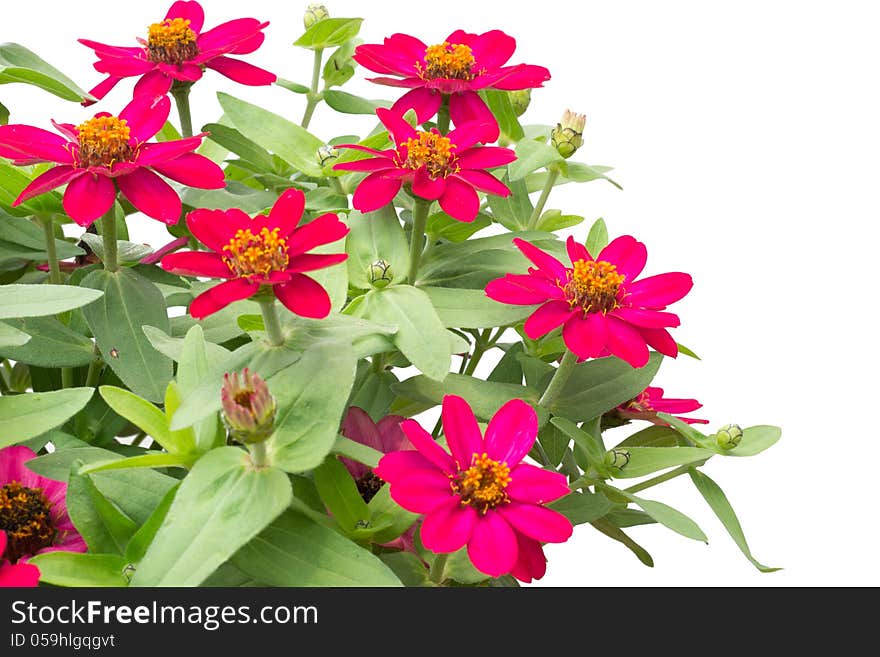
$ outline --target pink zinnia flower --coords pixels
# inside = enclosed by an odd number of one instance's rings
[[[329,296],[321,285],[303,273],[331,266],[346,260],[347,254],[310,254],[306,252],[318,246],[336,241],[347,235],[348,228],[334,213],[325,214],[304,225],[299,225],[305,205],[304,193],[291,188],[282,194],[268,215],[256,215],[253,219],[239,209],[221,210],[198,209],[187,214],[186,223],[193,235],[212,251],[182,251],[165,256],[160,263],[165,270],[180,275],[228,279],[196,297],[190,307],[190,315],[200,319],[218,311],[233,302],[254,296],[263,286],[271,288],[277,298],[293,313],[310,318],[323,318],[329,314],[331,307]]]
[[[423,546],[436,553],[453,553],[466,545],[473,565],[488,576],[496,577],[509,573],[526,582],[543,577],[546,563],[541,542],[565,542],[572,533],[571,523],[562,515],[543,505],[570,493],[564,475],[521,462],[536,441],[538,426],[535,410],[523,401],[515,399],[505,404],[490,421],[484,439],[472,410],[464,399],[447,394],[442,404],[442,421],[451,456],[414,420],[406,420],[400,425],[418,451],[399,451],[386,455],[380,462],[375,474],[391,484],[390,495],[401,506],[413,512],[426,514],[420,531]]]
[[[39,476],[27,468],[26,462],[36,457],[35,452],[26,446],[12,446],[0,449],[0,532],[3,544],[0,548],[4,561],[0,569],[0,579],[8,575],[6,561],[15,564],[34,555],[58,550],[85,552],[88,547],[73,525],[67,512],[65,498],[68,485]],[[16,571],[23,577],[33,577],[33,572]]]
[[[499,147],[475,147],[487,130],[487,124],[472,123],[461,125],[445,136],[434,130],[430,132],[418,131],[392,110],[378,109],[377,114],[395,143],[395,149],[380,151],[354,144],[340,146],[368,152],[375,157],[334,165],[336,170],[370,172],[354,192],[353,206],[362,212],[371,212],[389,204],[405,183],[410,184],[413,195],[429,200],[438,200],[441,208],[449,215],[459,220],[469,222],[478,215],[480,203],[477,190],[505,197],[510,194],[510,190],[484,169],[511,163],[516,157],[512,150]]]
[[[657,413],[661,412],[670,414],[689,413],[702,407],[701,403],[695,399],[686,399],[664,398],[664,389],[656,387],[648,387],[635,398],[620,405],[615,409],[618,415],[626,419],[641,419],[664,425],[663,421],[657,420]],[[679,419],[689,424],[708,424],[709,420],[684,417],[675,415]]]
[[[342,422],[341,432],[345,437],[385,454],[401,450],[414,450],[415,448],[401,429],[400,424],[406,418],[389,414],[375,423],[367,412],[357,406],[351,406]],[[364,501],[369,502],[385,483],[374,473],[372,468],[346,457],[339,458],[351,474]],[[416,552],[414,542],[415,524],[405,534],[382,546],[394,549]]]
[[[435,115],[445,95],[449,97],[450,117],[456,126],[469,122],[482,122],[492,126],[484,138],[488,142],[498,139],[499,130],[492,113],[476,92],[482,89],[519,90],[539,87],[551,77],[549,71],[544,67],[524,64],[505,66],[516,49],[516,40],[498,29],[477,35],[458,30],[448,36],[441,44],[428,46],[415,37],[403,34],[395,34],[385,39],[383,44],[363,44],[356,49],[354,59],[363,66],[378,73],[393,76],[372,78],[373,82],[386,85],[411,89],[395,103],[392,109],[402,114],[408,109],[414,108],[421,124]]]
[[[644,244],[627,235],[616,238],[594,259],[583,245],[568,237],[567,248],[572,267],[567,267],[551,255],[520,239],[514,239],[514,243],[535,266],[525,275],[508,274],[489,283],[485,293],[491,298],[504,303],[524,305],[543,304],[525,322],[525,333],[532,339],[537,339],[562,325],[565,345],[582,360],[610,355],[617,356],[637,368],[645,365],[649,358],[648,346],[670,357],[678,356],[677,344],[666,329],[680,325],[678,316],[664,311],[668,305],[683,298],[692,287],[692,278],[686,273],[666,273],[636,280],[646,264],[647,252]]]
[[[167,224],[176,224],[183,207],[177,193],[156,172],[186,185],[206,189],[225,187],[223,170],[205,156],[192,152],[200,145],[203,135],[166,142],[148,142],[164,125],[170,111],[169,98],[141,96],[131,101],[118,116],[101,113],[79,125],[53,123],[62,136],[28,125],[0,125],[0,156],[12,159],[17,165],[51,161],[58,164],[33,180],[19,195],[13,206],[67,183],[63,199],[64,211],[81,226],[87,226],[110,209],[115,201],[117,189],[141,212]]]
[[[26,563],[11,563],[4,558],[7,542],[7,537],[5,531],[0,531],[0,588],[9,587],[34,587],[38,586],[40,575],[40,571],[36,566]]]
[[[98,58],[93,68],[109,76],[89,92],[92,96],[101,100],[123,77],[142,76],[136,85],[134,95],[158,96],[167,94],[173,82],[191,83],[200,79],[205,68],[210,68],[239,83],[254,86],[273,84],[276,80],[276,75],[257,67],[226,55],[233,54],[247,54],[255,51],[263,42],[265,36],[262,31],[269,23],[250,18],[231,20],[203,33],[204,11],[200,4],[194,1],[178,1],[172,5],[163,21],[149,26],[147,39],[137,39],[143,45],[136,47],[112,46],[81,38],[80,43],[94,50]]]

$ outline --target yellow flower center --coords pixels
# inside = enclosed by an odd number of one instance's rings
[[[172,19],[166,19],[159,23],[155,23],[149,26],[148,31],[147,49],[149,60],[158,63],[175,64],[179,65],[195,57],[199,52],[197,42],[197,35],[189,26],[191,21],[179,17]]]
[[[0,489],[0,529],[6,533],[7,541],[6,552],[0,557],[13,563],[23,556],[35,554],[39,550],[52,545],[55,537],[55,530],[50,513],[51,505],[41,489],[27,488],[15,480]]]
[[[239,229],[227,245],[223,247],[223,258],[230,270],[238,276],[262,278],[268,277],[272,272],[285,270],[289,262],[287,242],[285,238],[279,237],[279,228],[270,230],[264,226],[259,233],[255,234],[249,229]]]
[[[455,151],[457,147],[449,138],[434,132],[428,132],[418,131],[417,136],[409,139],[401,145],[400,150],[406,149],[406,158],[398,164],[413,171],[425,167],[432,178],[445,177],[459,170]]]
[[[625,276],[617,272],[616,266],[606,261],[591,261],[579,260],[573,263],[573,268],[570,272],[568,282],[564,285],[563,289],[571,307],[580,306],[585,313],[592,312],[608,312],[618,306],[617,297],[620,286],[625,281]]]
[[[79,163],[81,167],[100,166],[111,167],[114,163],[131,160],[134,150],[130,143],[130,130],[126,120],[111,116],[103,116],[90,119],[77,126],[79,149]]]
[[[506,462],[499,462],[489,458],[486,453],[480,454],[475,453],[472,458],[472,465],[452,481],[452,487],[455,493],[459,495],[463,504],[472,506],[479,512],[485,514],[488,510],[510,501],[505,490],[511,481],[510,470]]]
[[[639,394],[637,397],[630,400],[625,404],[625,409],[634,412],[651,412],[655,410],[650,403],[650,397],[646,391]]]
[[[455,79],[468,81],[474,79],[475,75],[472,69],[475,63],[471,48],[463,44],[452,44],[446,42],[430,46],[425,50],[424,63],[418,62],[416,66],[422,79]]]

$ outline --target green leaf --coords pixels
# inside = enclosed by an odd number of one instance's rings
[[[368,290],[372,288],[368,272],[370,265],[380,259],[390,264],[392,268],[392,283],[398,283],[405,280],[409,266],[409,245],[393,205],[389,204],[379,211],[365,214],[355,211],[350,212],[347,220],[350,230],[344,246],[349,257],[346,263],[349,279],[356,288]]]
[[[54,317],[33,317],[29,318],[6,320],[3,324],[30,336],[30,340],[19,346],[3,346],[0,350],[0,356],[19,362],[44,368],[71,367],[80,367],[90,364],[94,358],[94,346],[91,340],[66,326]],[[0,325],[0,333],[4,329]]]
[[[735,448],[731,450],[721,452],[726,455],[743,457],[752,456],[760,453],[774,445],[781,437],[781,430],[779,427],[767,425],[759,425],[757,426],[749,427],[743,430],[743,436],[739,445]]]
[[[625,448],[630,459],[623,468],[612,468],[613,478],[618,479],[641,477],[654,472],[676,466],[700,462],[704,462],[715,454],[711,450],[695,447],[649,447],[633,446]]]
[[[264,148],[247,138],[234,128],[217,123],[212,123],[204,126],[202,130],[209,133],[209,139],[215,142],[229,151],[254,164],[266,172],[275,170],[275,162],[271,154]]]
[[[606,518],[602,518],[591,523],[597,530],[609,537],[621,543],[631,550],[640,561],[645,565],[649,567],[653,567],[654,563],[650,554],[618,527],[612,523]]]
[[[15,328],[7,323],[0,322],[0,350],[10,347],[14,348],[23,346],[31,340],[31,336],[26,333]]]
[[[341,45],[358,35],[363,19],[359,18],[326,18],[315,23],[300,37],[292,45],[314,50],[318,50]]]
[[[452,350],[444,326],[437,314],[429,297],[423,290],[407,285],[395,285],[379,290],[373,290],[367,293],[358,315],[375,322],[386,325],[397,326],[398,330],[392,337],[392,342],[419,370],[432,379],[442,381],[450,370]]]
[[[536,407],[540,393],[535,389],[513,384],[489,382],[469,376],[451,373],[441,383],[422,375],[415,376],[392,386],[393,390],[402,397],[415,401],[428,403],[433,406],[441,404],[444,396],[450,394],[461,396],[470,404],[477,418],[484,421],[489,421],[499,408],[512,399],[521,399]],[[536,408],[540,418],[543,410]]]
[[[428,571],[421,559],[411,552],[390,552],[378,555],[381,560],[392,570],[397,578],[407,587],[431,586],[433,585],[428,578]]]
[[[399,537],[411,527],[420,516],[401,507],[390,497],[390,486],[384,486],[373,496],[368,505],[371,516],[371,525],[375,528],[380,528],[371,537],[372,543],[383,544],[389,542]]]
[[[172,432],[169,427],[168,418],[164,412],[149,402],[127,390],[112,386],[100,386],[99,392],[108,405],[118,414],[134,424],[161,445],[164,449],[172,453],[187,454],[195,451],[194,437],[191,432],[181,431]]]
[[[82,282],[83,288],[93,288],[105,292],[100,301],[89,305],[83,311],[86,320],[95,337],[104,359],[127,387],[140,396],[154,402],[163,402],[165,389],[172,376],[172,361],[154,349],[143,330],[142,326],[153,326],[168,333],[169,327],[163,296],[155,284],[129,268],[123,268],[118,271],[94,270]]]
[[[172,453],[152,451],[146,454],[113,460],[95,462],[84,466],[81,471],[83,473],[104,472],[112,470],[123,470],[139,468],[160,468],[177,467],[190,468],[198,459],[200,455],[195,453]]]
[[[426,226],[426,232],[430,237],[431,241],[446,240],[453,242],[463,242],[479,231],[491,225],[493,219],[488,215],[480,212],[472,222],[463,222],[453,218],[444,212],[436,212],[429,216]]]
[[[586,247],[588,252],[596,259],[600,253],[609,244],[609,235],[604,219],[600,218],[595,221],[591,227],[586,240]]]
[[[276,84],[281,87],[298,94],[305,94],[309,93],[310,89],[308,86],[281,78],[278,78],[275,83]]]
[[[16,444],[42,434],[61,425],[84,408],[95,391],[91,388],[69,388],[57,391],[0,396],[0,447]]]
[[[592,434],[584,429],[590,428],[586,423],[583,428],[577,427],[574,423],[563,417],[558,416],[551,418],[550,423],[574,440],[576,445],[585,453],[590,465],[594,468],[601,474],[606,474],[606,469],[604,463],[605,451],[600,441]]]
[[[202,382],[214,376],[213,368],[208,359],[208,346],[201,326],[197,325],[189,329],[185,337],[177,371],[177,385],[179,389],[179,395],[185,398],[195,391]],[[174,432],[172,436],[176,441],[186,441],[180,449],[168,451],[186,452],[191,451],[206,451],[213,447],[218,431],[219,416],[215,413],[207,416],[192,429]],[[166,414],[170,421],[180,404],[175,404],[173,410],[168,402],[169,393],[178,393],[171,383],[166,394]]]
[[[516,146],[517,159],[509,165],[509,180],[513,182],[524,179],[527,175],[539,169],[564,160],[555,148],[545,143],[529,139],[523,139]]]
[[[693,469],[689,473],[693,483],[709,505],[744,555],[760,572],[767,573],[781,570],[781,568],[765,566],[756,560],[752,555],[743,531],[735,512],[723,491],[717,483],[699,470]]]
[[[324,101],[333,109],[338,112],[346,114],[363,115],[374,115],[377,108],[383,107],[386,108],[391,106],[387,101],[375,100],[369,100],[353,94],[338,90],[329,89],[324,91],[323,96]]]
[[[117,258],[120,263],[136,263],[154,251],[149,245],[123,240],[117,240]],[[103,238],[99,235],[86,232],[81,235],[81,239],[102,261],[104,257],[104,251]]]
[[[273,205],[278,197],[277,193],[251,187],[234,180],[227,180],[226,188],[205,190],[189,187],[185,188],[181,196],[183,203],[193,208],[220,209],[224,210],[236,208],[250,214],[258,213]]]
[[[370,364],[363,360],[358,362],[358,369],[354,385],[349,399],[346,406],[356,406],[367,412],[374,421],[378,421],[387,414],[395,395],[391,389],[392,384],[399,382],[392,372],[385,370],[377,373]]]
[[[483,290],[476,290],[435,287],[423,287],[419,288],[426,293],[445,327],[470,328],[478,329],[517,324],[526,319],[538,306],[523,306],[501,303],[489,298]]]
[[[47,316],[54,315],[90,304],[102,296],[102,291],[73,286],[42,284],[43,285],[11,284],[0,286],[0,319]]]
[[[0,261],[11,259],[21,259],[41,261],[47,260],[48,256],[46,249],[45,238],[42,228],[34,222],[24,217],[6,216],[0,220]],[[84,251],[67,240],[54,239],[56,250],[56,257],[61,260],[83,255]]]
[[[563,459],[570,443],[570,438],[552,423],[548,423],[540,429],[538,436],[538,440],[549,460],[549,465],[554,468],[559,466]]]
[[[0,84],[15,83],[23,83],[36,86],[65,100],[76,102],[92,99],[90,95],[81,89],[69,78],[28,49],[16,43],[5,43],[0,45]]]
[[[564,416],[572,420],[588,420],[599,416],[624,402],[634,398],[649,385],[659,368],[663,357],[659,353],[653,352],[647,365],[637,369],[615,357],[610,357],[591,360],[578,364],[563,390],[550,409],[552,413]]]
[[[515,142],[520,140],[524,137],[523,129],[521,126],[511,103],[507,92],[493,89],[484,89],[481,94],[498,122],[501,132],[511,140]]]
[[[29,563],[39,568],[41,583],[67,587],[128,587],[128,582],[124,572],[129,563],[121,556],[109,554],[91,554],[57,551],[37,555],[29,559]]]
[[[267,443],[271,463],[291,473],[307,471],[320,464],[336,443],[339,427],[355,374],[355,356],[346,344],[334,342],[319,343],[304,353],[301,360],[269,380],[269,386],[277,398],[278,408],[275,431]]]
[[[676,447],[679,443],[678,433],[672,428],[663,426],[653,425],[633,434],[620,443],[616,447],[620,448],[631,447]]]
[[[315,159],[315,155],[324,142],[299,126],[278,115],[256,106],[218,91],[218,99],[227,117],[242,135],[267,150],[272,151],[292,166],[307,175],[317,177],[322,176],[322,169]]]
[[[569,161],[557,163],[562,172],[563,179],[574,182],[579,183],[589,182],[594,180],[603,179],[619,189],[623,189],[619,184],[604,174],[613,169],[611,167],[596,165],[587,165],[582,163]]]
[[[602,489],[608,489],[628,499],[661,524],[681,535],[698,541],[709,542],[704,533],[694,521],[679,511],[663,503],[644,499],[627,492],[603,484]]]
[[[508,348],[493,370],[486,379],[491,382],[506,383],[518,385],[522,385],[523,379],[523,371],[518,357],[523,354],[524,348],[522,343],[515,343]]]
[[[271,586],[299,587],[322,586],[400,586],[400,582],[391,570],[376,556],[332,530],[293,511],[287,511],[235,555],[232,560],[234,565],[257,580]]]
[[[343,44],[332,53],[327,59],[322,71],[322,77],[325,83],[324,86],[325,92],[335,86],[340,86],[344,84],[354,76],[355,68],[357,64],[352,58],[357,46],[361,44],[361,40],[355,38],[348,41]]]
[[[656,520],[644,512],[637,509],[630,509],[621,509],[609,512],[605,518],[620,528],[625,528],[650,524],[656,524]]]
[[[128,542],[125,553],[126,561],[137,564],[143,557],[158,531],[164,522],[179,487],[174,485],[165,495],[148,518]]]
[[[503,182],[511,189],[511,194],[507,197],[492,195],[486,196],[494,219],[510,231],[521,231],[526,228],[530,216],[533,210],[532,204],[529,198],[529,193],[524,180],[509,180],[509,174],[504,177]],[[528,238],[521,236],[524,240]]]
[[[443,570],[443,579],[451,579],[461,584],[470,585],[478,584],[487,580],[489,576],[476,569],[470,559],[466,548],[462,548],[455,552],[450,554]]]
[[[584,221],[584,217],[579,215],[563,215],[561,211],[557,209],[551,209],[544,212],[539,219],[535,230],[551,232],[575,226],[580,224]]]
[[[573,525],[591,523],[605,516],[614,506],[604,495],[586,492],[574,492],[548,505],[548,507],[566,516]]]
[[[360,494],[354,481],[345,466],[335,456],[330,456],[318,467],[314,471],[314,481],[321,499],[343,530],[349,533],[370,520],[370,511]]]
[[[127,544],[137,529],[136,524],[99,491],[89,475],[78,473],[80,462],[74,462],[68,482],[66,497],[67,510],[74,525],[85,540],[92,553],[123,554]]]
[[[23,202],[15,208],[12,204],[20,194],[32,181],[31,177],[25,173],[29,169],[18,167],[4,160],[0,160],[0,206],[6,213],[14,216],[25,217],[33,215],[47,215],[64,213],[61,197],[57,192],[49,192],[42,194]]]
[[[132,580],[134,586],[197,586],[241,547],[258,534],[290,504],[292,493],[286,474],[274,467],[254,468],[247,453],[235,447],[222,447],[211,451],[199,460],[181,484],[165,520],[143,558]]]
[[[363,444],[352,440],[343,436],[339,436],[336,441],[333,447],[333,453],[349,458],[365,465],[371,468],[375,468],[383,455],[383,453],[375,449]]]
[[[181,338],[171,337],[165,332],[152,326],[144,326],[142,330],[154,348],[161,353],[175,362],[179,362],[183,356],[185,339]],[[205,348],[207,356],[209,362],[216,363],[224,361],[232,352],[221,346],[210,342],[205,342]],[[263,330],[261,322],[259,330]]]

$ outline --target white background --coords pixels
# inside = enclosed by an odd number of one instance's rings
[[[703,356],[702,363],[684,357],[665,363],[656,381],[673,396],[697,396],[715,427],[728,422],[781,424],[784,437],[776,447],[753,459],[713,459],[705,470],[723,486],[738,513],[757,559],[786,570],[762,576],[745,560],[685,477],[646,493],[696,518],[711,540],[709,546],[685,539],[659,526],[633,528],[630,533],[654,555],[655,569],[644,568],[626,549],[585,526],[566,544],[548,547],[549,567],[543,585],[878,585],[877,496],[871,481],[880,453],[873,417],[878,397],[875,312],[880,132],[878,11],[871,2],[564,2],[522,3],[452,0],[437,3],[336,1],[329,4],[333,16],[365,16],[362,35],[369,43],[400,30],[434,44],[458,27],[478,32],[499,27],[519,39],[514,61],[546,65],[554,79],[535,94],[524,122],[553,123],[566,107],[587,114],[586,145],[575,159],[612,166],[623,193],[602,182],[556,189],[547,206],[606,220],[613,235],[631,233],[649,246],[648,274],[678,269],[692,273],[697,285],[675,309],[683,320],[675,336]],[[24,43],[88,89],[102,78],[91,67],[93,53],[75,42],[77,36],[127,46],[163,16],[170,3],[149,0],[136,3],[78,2],[9,3],[4,9],[0,40]],[[312,54],[289,46],[301,32],[302,2],[205,0],[207,26],[245,15],[272,21],[264,48],[245,59],[293,80],[308,83]],[[223,89],[299,121],[304,99],[277,87],[245,89],[209,70],[193,92],[196,127],[219,117],[214,91]],[[12,121],[48,126],[50,117],[75,123],[94,113],[24,86],[0,87],[0,98],[12,111]],[[322,138],[367,131],[374,122],[364,117],[344,117],[320,106],[311,129]],[[396,98],[397,91],[368,84],[363,69],[346,89],[372,98]],[[144,219],[134,225],[133,237],[156,245],[166,241],[159,224]],[[98,108],[116,113],[130,98],[131,82],[119,85]],[[584,239],[588,223],[573,230]]]

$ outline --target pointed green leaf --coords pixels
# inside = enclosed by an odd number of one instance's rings
[[[597,258],[600,253],[609,244],[609,235],[604,219],[598,218],[591,227],[586,240],[586,248],[593,258]]]
[[[644,499],[627,492],[603,484],[602,489],[608,489],[617,494],[628,499],[661,524],[685,537],[704,542],[709,542],[704,533],[694,521],[679,511],[663,503]]]
[[[343,436],[338,436],[332,452],[366,465],[371,468],[375,468],[383,455],[383,453],[373,448],[358,442],[354,441]]]
[[[164,468],[175,467],[190,468],[198,459],[200,455],[193,453],[171,453],[154,451],[146,454],[126,458],[94,462],[84,466],[81,470],[82,473],[104,472],[114,470],[123,470],[141,468]]]
[[[174,499],[179,486],[173,486],[164,496],[149,517],[131,538],[126,547],[125,556],[126,560],[134,564],[140,562],[164,521]]]
[[[28,561],[39,568],[41,583],[67,587],[128,587],[128,581],[124,572],[129,563],[121,556],[109,554],[91,554],[58,551],[35,555]]]
[[[335,457],[331,456],[314,470],[314,479],[319,495],[330,512],[337,521],[342,529],[350,533],[360,524],[370,521],[370,511],[360,494],[354,481],[345,466]]]
[[[319,50],[334,46],[339,46],[358,35],[363,19],[359,18],[326,18],[315,23],[307,29],[305,33],[295,41],[293,45],[313,50]]]
[[[84,306],[93,302],[101,297],[103,293],[97,290],[65,285],[48,285],[11,284],[0,286],[0,319],[46,316],[53,315]]]
[[[490,328],[516,324],[526,319],[538,307],[500,303],[488,297],[484,290],[476,290],[435,287],[420,287],[428,296],[444,326],[460,328]]]
[[[7,348],[21,347],[31,340],[31,336],[26,333],[15,328],[7,323],[0,322],[0,350],[4,350]]]
[[[548,505],[548,507],[566,516],[573,525],[591,523],[605,516],[614,506],[604,495],[586,492],[574,492]]]
[[[0,396],[0,447],[16,444],[42,434],[61,425],[85,407],[95,390],[91,388],[70,388],[62,390],[47,392]]]
[[[30,336],[30,340],[19,346],[8,346],[0,348],[0,356],[19,362],[40,367],[52,368],[61,367],[80,367],[90,364],[94,358],[94,345],[90,339],[70,328],[54,317],[32,317],[21,319],[9,319],[2,323]]]
[[[85,540],[91,552],[122,555],[128,542],[137,530],[137,524],[99,491],[89,475],[79,473],[81,462],[75,461],[72,465],[66,496],[67,510],[74,525]]]
[[[407,239],[393,206],[389,204],[379,211],[365,214],[355,211],[350,212],[347,221],[350,231],[346,238],[345,249],[349,256],[346,263],[349,279],[356,288],[368,290],[372,288],[368,273],[369,265],[381,259],[392,266],[392,283],[398,283],[405,280],[409,266],[409,247]]]
[[[549,144],[529,139],[523,139],[516,146],[517,159],[509,165],[509,175],[512,182],[522,180],[529,174],[539,169],[565,160],[555,148]]]
[[[631,446],[624,448],[629,458],[625,466],[621,468],[611,468],[614,479],[620,479],[641,477],[654,472],[672,467],[694,463],[704,462],[715,454],[712,450],[694,447],[654,447]]]
[[[90,95],[77,86],[72,80],[28,49],[16,43],[5,43],[0,45],[0,84],[15,83],[23,83],[36,86],[65,100],[76,102],[92,99]]]
[[[193,452],[195,448],[192,439],[192,435],[182,431],[178,432],[173,432],[169,429],[168,420],[164,412],[149,402],[127,390],[112,386],[102,386],[98,389],[102,397],[115,412],[129,420],[170,452],[185,454]]]
[[[606,518],[602,518],[591,523],[593,527],[610,538],[621,543],[633,552],[638,559],[645,565],[649,567],[653,567],[654,563],[650,554],[617,526],[612,523]]]

